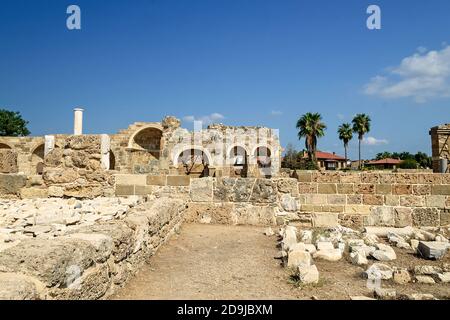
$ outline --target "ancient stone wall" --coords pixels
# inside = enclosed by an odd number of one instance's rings
[[[8,149],[0,149],[0,173],[17,173],[18,171],[17,154],[14,150]]]
[[[433,170],[435,172],[441,172],[441,165],[440,163],[442,159],[450,160],[450,124],[446,124],[438,126],[431,128],[429,133],[431,137],[432,154]]]
[[[137,195],[149,195],[156,198],[163,196],[186,200],[188,207],[188,216],[191,221],[200,221],[213,223],[252,224],[273,224],[277,222],[288,221],[302,225],[313,226],[333,226],[338,224],[358,228],[365,226],[437,226],[450,224],[450,174],[417,173],[354,173],[297,171],[294,178],[261,179],[249,178],[191,178],[186,176],[116,175],[116,196]]]
[[[139,204],[135,199],[100,198],[90,202],[59,199],[55,202],[23,202],[18,210],[16,203],[0,202],[0,299],[99,299],[106,298],[127,281],[137,270],[181,225],[184,204],[181,200],[167,199],[160,199]],[[47,213],[57,211],[64,208],[59,214],[50,215]]]

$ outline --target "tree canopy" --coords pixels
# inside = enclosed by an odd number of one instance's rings
[[[5,109],[0,109],[0,136],[26,136],[30,134],[30,132],[27,127],[28,121],[24,120],[19,112],[10,111]]]

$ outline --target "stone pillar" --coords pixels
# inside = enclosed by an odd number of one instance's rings
[[[45,135],[45,141],[44,152],[44,156],[47,156],[49,152],[50,152],[54,149],[55,145],[55,136],[51,135]]]
[[[75,108],[74,111],[74,135],[82,135],[83,123],[83,113],[84,109],[80,108]]]
[[[110,139],[109,135],[105,134],[101,134],[101,168],[104,170],[109,170],[110,168]]]

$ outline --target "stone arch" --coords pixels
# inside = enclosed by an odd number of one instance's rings
[[[31,168],[33,173],[39,175],[43,174],[44,165],[45,149],[45,144],[43,143],[35,147],[32,152],[31,157]]]
[[[245,146],[240,144],[234,144],[228,149],[227,153],[227,157],[231,160],[231,164],[234,165],[242,165],[247,163],[248,161],[249,152]]]
[[[152,124],[139,129],[130,137],[128,144],[128,148],[140,151],[146,151],[153,155],[156,159],[160,159],[161,152],[163,145],[162,146],[163,129],[161,125]]]
[[[0,149],[12,149],[8,144],[4,143],[0,143]]]
[[[252,153],[252,154],[256,161],[256,164],[261,168],[266,168],[271,167],[272,163],[272,151],[270,147],[266,145],[258,145],[260,146],[255,147]]]
[[[209,176],[209,167],[212,163],[212,158],[210,152],[204,148],[196,146],[186,147],[179,151],[175,153],[176,157],[174,160],[174,164],[178,167],[180,173],[183,173],[187,175],[196,175],[202,177]]]
[[[116,160],[115,155],[112,150],[110,150],[109,155],[109,170],[115,170],[116,164]]]

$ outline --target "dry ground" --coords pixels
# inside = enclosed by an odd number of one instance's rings
[[[320,283],[312,286],[299,286],[290,280],[290,270],[280,267],[280,260],[273,259],[278,251],[275,236],[269,237],[263,235],[263,228],[259,227],[186,224],[182,227],[181,232],[164,245],[126,286],[115,294],[111,299],[226,299],[349,299],[350,296],[361,295],[372,296],[366,285],[366,281],[361,276],[363,268],[355,266],[344,260],[337,262],[315,261],[320,273]],[[387,281],[382,286],[396,288],[398,293],[430,293],[440,298],[450,298],[450,284],[423,285],[411,284],[400,286]],[[445,260],[440,262],[426,261],[418,258],[404,250],[396,250],[399,259],[387,264],[394,266],[411,267],[418,265],[435,265],[450,261],[448,254]]]

